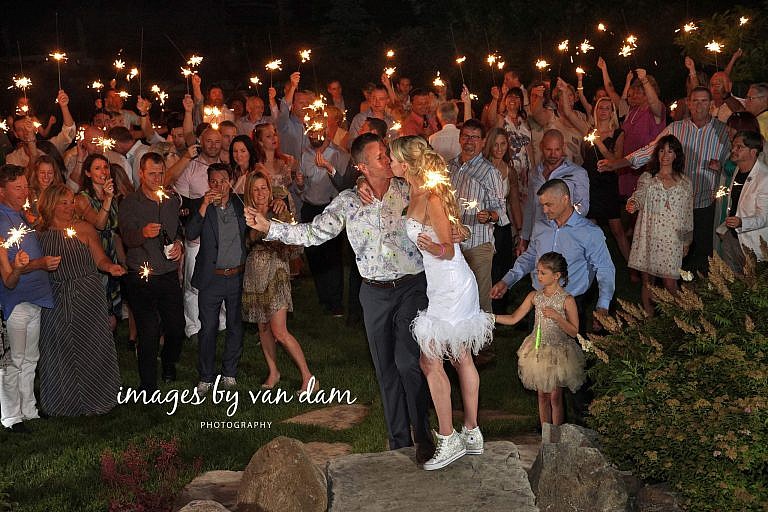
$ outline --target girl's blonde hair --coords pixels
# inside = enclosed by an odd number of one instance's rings
[[[244,188],[245,206],[250,207],[255,207],[255,204],[252,191],[253,185],[257,180],[261,179],[265,180],[270,191],[269,194],[269,202],[271,203],[273,199],[271,183],[269,178],[265,173],[258,171],[248,173],[245,183]]]
[[[438,197],[449,220],[462,236],[468,236],[469,230],[460,222],[460,214],[455,195],[447,170],[447,166],[442,156],[435,152],[424,138],[417,136],[404,136],[394,140],[391,145],[391,153],[398,161],[408,163],[407,174],[415,177],[423,183],[422,187],[428,187],[431,193]]]
[[[600,103],[608,101],[611,105],[612,113],[609,125],[610,130],[616,130],[619,126],[616,107],[612,101],[609,97],[603,97],[596,100],[593,109],[593,126],[597,129],[598,119],[598,114],[597,110]]]

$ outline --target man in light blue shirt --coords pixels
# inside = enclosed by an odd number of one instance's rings
[[[576,299],[580,315],[583,319],[583,296],[588,290],[596,276],[598,282],[599,294],[597,310],[607,312],[615,290],[615,268],[609,253],[602,230],[580,215],[575,212],[568,185],[561,179],[554,179],[546,182],[537,192],[538,200],[548,220],[539,222],[534,226],[530,244],[525,252],[517,258],[513,267],[491,290],[491,298],[496,299],[501,298],[509,288],[520,280],[527,274],[531,273],[534,288],[541,289],[535,273],[536,264],[540,256],[551,251],[558,252],[564,256],[568,265],[568,284],[564,289]],[[584,330],[581,324],[580,331]]]
[[[558,130],[552,129],[545,132],[541,142],[542,160],[529,176],[529,191],[523,217],[523,224],[520,241],[518,248],[518,255],[524,252],[531,238],[534,226],[539,222],[547,219],[537,199],[536,193],[545,182],[557,178],[565,182],[568,187],[570,197],[577,212],[585,217],[589,209],[589,179],[586,170],[570,161],[564,157],[564,141],[562,133]]]

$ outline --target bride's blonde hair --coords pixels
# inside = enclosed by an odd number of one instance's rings
[[[447,215],[449,220],[462,236],[468,236],[469,230],[460,222],[460,214],[455,195],[455,191],[452,186],[445,161],[442,156],[435,152],[424,138],[417,136],[404,136],[396,139],[392,142],[390,148],[392,156],[399,161],[408,164],[407,174],[416,178],[423,183],[421,188],[428,188],[430,192],[439,198],[443,208]]]

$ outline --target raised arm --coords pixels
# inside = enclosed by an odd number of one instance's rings
[[[598,68],[601,70],[603,81],[603,85],[611,100],[617,107],[623,102],[622,97],[620,97],[616,91],[610,78],[606,63],[602,57],[599,57],[597,63]]]
[[[736,62],[744,53],[740,47],[732,56],[729,62],[726,66],[724,70],[725,74],[730,77]]]
[[[664,115],[666,108],[664,104],[659,98],[654,87],[649,80],[645,69],[639,68],[635,70],[636,74],[642,85],[649,103],[649,107],[654,116],[656,122],[659,123]]]

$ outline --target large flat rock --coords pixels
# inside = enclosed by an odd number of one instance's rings
[[[538,512],[526,472],[521,465],[516,446],[512,442],[499,441],[485,443],[485,454],[478,456],[465,456],[444,469],[436,471],[425,471],[415,463],[415,449],[409,448],[377,453],[349,455],[330,460],[327,471],[329,490],[329,511],[334,512],[407,512],[442,512],[480,510],[484,512]]]
[[[368,414],[368,407],[364,405],[354,404],[350,405],[341,405],[328,407],[307,412],[285,420],[284,423],[291,423],[318,426],[338,431],[349,429],[362,422]]]

